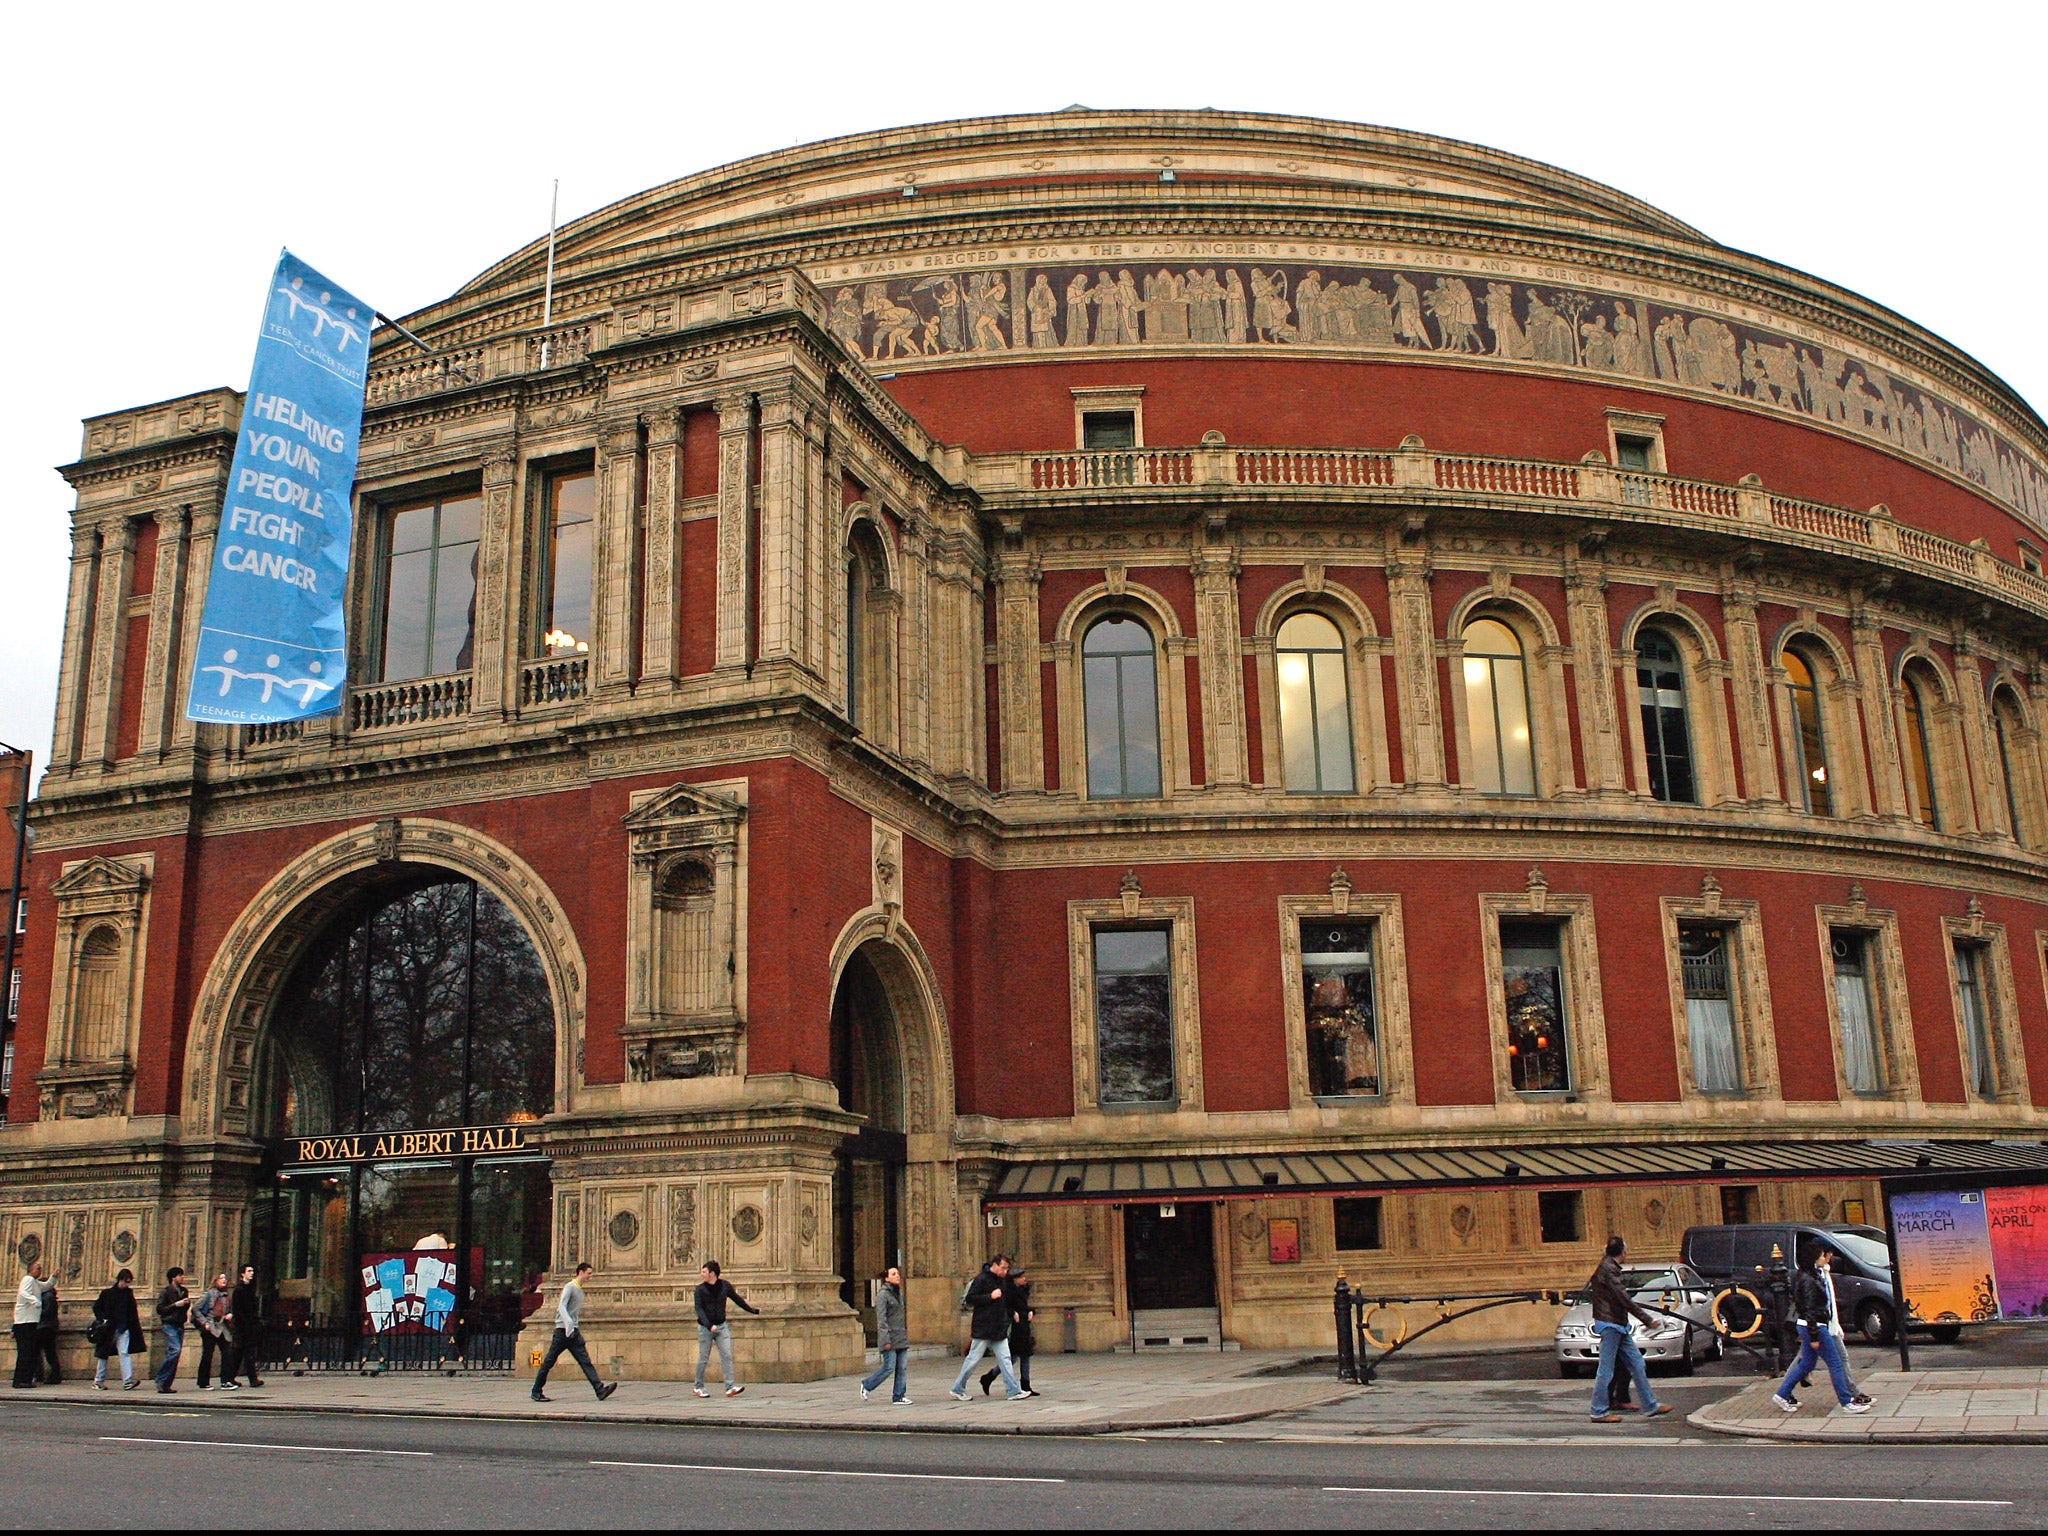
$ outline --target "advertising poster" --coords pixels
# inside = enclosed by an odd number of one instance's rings
[[[1892,1200],[1892,1213],[1906,1306],[1910,1317],[1926,1323],[1984,1321],[1998,1317],[1991,1242],[1986,1222],[1985,1193],[1974,1190],[1901,1194]]]
[[[2022,1187],[1986,1189],[1983,1195],[1999,1312],[2006,1319],[2048,1320],[2048,1184]]]
[[[453,1287],[458,1274],[452,1250],[439,1249],[363,1255],[361,1269],[365,1308],[374,1333],[427,1331],[446,1332],[457,1300]]]
[[[364,401],[373,310],[285,251],[273,275],[216,537],[187,699],[188,718],[227,724],[279,723],[330,713],[339,707],[346,680],[344,597],[351,541],[351,501]]]

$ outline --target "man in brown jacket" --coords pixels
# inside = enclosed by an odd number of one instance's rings
[[[1610,1411],[1609,1400],[1618,1356],[1627,1366],[1643,1416],[1648,1419],[1672,1412],[1670,1406],[1659,1403],[1651,1389],[1643,1358],[1631,1335],[1630,1318],[1654,1324],[1652,1315],[1636,1303],[1628,1291],[1621,1267],[1626,1251],[1624,1239],[1616,1235],[1608,1240],[1603,1258],[1588,1284],[1588,1297],[1601,1347],[1591,1406],[1593,1423],[1620,1423],[1620,1415]]]

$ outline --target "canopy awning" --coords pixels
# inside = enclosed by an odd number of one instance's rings
[[[1535,1146],[1357,1149],[1267,1154],[1026,1162],[1007,1165],[984,1199],[985,1206],[1189,1200],[1459,1187],[1658,1182],[1734,1182],[1748,1179],[1875,1178],[1926,1173],[2048,1171],[2048,1144],[2040,1141],[1871,1140],[1609,1143]]]

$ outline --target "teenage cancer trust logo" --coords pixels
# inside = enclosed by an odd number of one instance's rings
[[[218,675],[220,679],[219,696],[226,697],[236,682],[251,682],[261,687],[260,703],[267,704],[271,701],[274,689],[290,694],[296,691],[298,704],[303,708],[318,694],[330,690],[333,685],[319,678],[323,665],[319,660],[310,660],[306,664],[307,677],[288,678],[279,674],[276,669],[283,665],[282,658],[274,652],[263,657],[263,670],[248,671],[240,669],[241,654],[238,648],[230,647],[223,651],[219,662],[201,667],[199,672]]]

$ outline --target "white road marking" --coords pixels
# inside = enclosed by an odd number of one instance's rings
[[[232,1442],[154,1437],[99,1436],[100,1440],[108,1442],[179,1447],[201,1447],[225,1449],[245,1449],[326,1454],[353,1454],[431,1458],[435,1453],[412,1450],[239,1442]]]
[[[874,1479],[1013,1484],[1064,1484],[1066,1479],[1042,1477],[826,1470],[707,1464],[687,1464],[608,1460],[592,1460],[589,1465],[628,1469],[681,1470],[701,1472]]]
[[[1448,1496],[1516,1498],[1565,1498],[1618,1500],[1768,1502],[2010,1508],[2013,1502],[2004,1500],[1861,1496],[1676,1493],[1635,1493],[1598,1491],[1480,1489],[1397,1487],[1324,1486],[1323,1492],[1439,1497]]]

